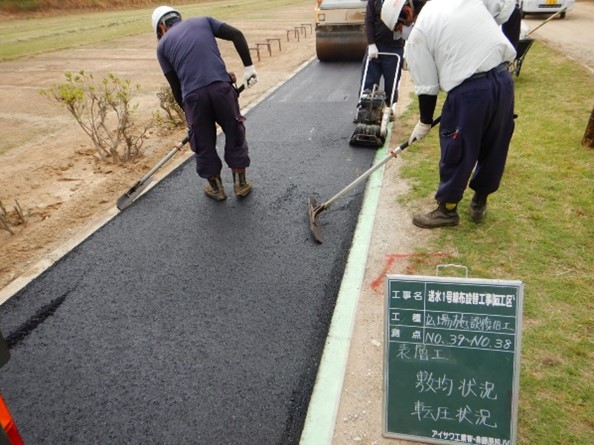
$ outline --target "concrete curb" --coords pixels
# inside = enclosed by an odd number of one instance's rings
[[[362,209],[359,216],[347,262],[328,335],[309,406],[300,442],[301,445],[316,445],[331,444],[333,437],[350,347],[360,295],[365,274],[365,269],[382,182],[385,166],[382,166],[370,176],[366,187]],[[374,164],[382,160],[386,154],[385,149],[378,149],[374,160]],[[390,123],[385,141],[390,141],[392,124]]]

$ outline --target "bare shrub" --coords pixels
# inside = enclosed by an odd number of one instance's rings
[[[185,114],[184,110],[179,106],[173,95],[171,88],[164,84],[157,92],[157,96],[159,100],[159,106],[165,113],[165,117],[161,117],[161,115],[157,113],[157,121],[161,124],[174,128],[181,127],[186,125]]]
[[[92,141],[98,156],[101,160],[106,160],[116,163],[129,162],[142,155],[142,147],[148,131],[154,124],[154,119],[143,126],[137,125],[134,121],[132,114],[138,108],[138,104],[132,104],[133,91],[139,91],[139,84],[132,88],[129,80],[122,80],[112,74],[108,74],[99,82],[95,82],[92,74],[88,74],[81,70],[78,74],[65,73],[66,82],[54,85],[49,89],[40,91],[41,94],[61,104],[69,111]]]
[[[2,201],[0,201],[0,229],[8,231],[12,235],[14,235],[13,227],[22,225],[26,226],[27,222],[27,218],[22,209],[22,208],[17,200],[15,200],[15,205],[12,211],[9,212],[4,205]]]

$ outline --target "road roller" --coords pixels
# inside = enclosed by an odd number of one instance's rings
[[[365,33],[365,16],[367,0],[316,0],[317,5],[314,11],[316,28],[316,55],[321,62],[345,61],[362,61],[367,45]]]

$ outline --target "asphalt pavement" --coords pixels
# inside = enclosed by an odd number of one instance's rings
[[[326,242],[318,246],[310,235],[307,211],[307,197],[325,202],[371,166],[377,150],[349,146],[357,98],[360,70],[359,63],[321,64],[316,59],[247,113],[247,135],[252,161],[247,177],[255,185],[252,194],[241,201],[233,197],[231,171],[225,167],[222,178],[230,198],[219,204],[201,193],[205,182],[196,176],[194,160],[190,159],[29,284],[0,307],[0,328],[11,348],[12,359],[0,373],[0,387],[26,444],[298,444],[363,199],[364,185],[340,200],[320,218]]]

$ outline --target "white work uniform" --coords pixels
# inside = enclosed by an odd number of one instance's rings
[[[425,4],[416,21],[405,47],[405,55],[416,94],[437,95],[440,90],[448,92],[476,73],[486,72],[505,62],[511,62],[515,59],[516,51],[502,32],[497,22],[492,14],[496,15],[498,21],[505,22],[513,10],[515,0],[431,0]],[[512,8],[506,7],[509,2]]]
[[[498,25],[501,25],[507,21],[511,15],[518,2],[517,0],[482,0],[483,2]]]

